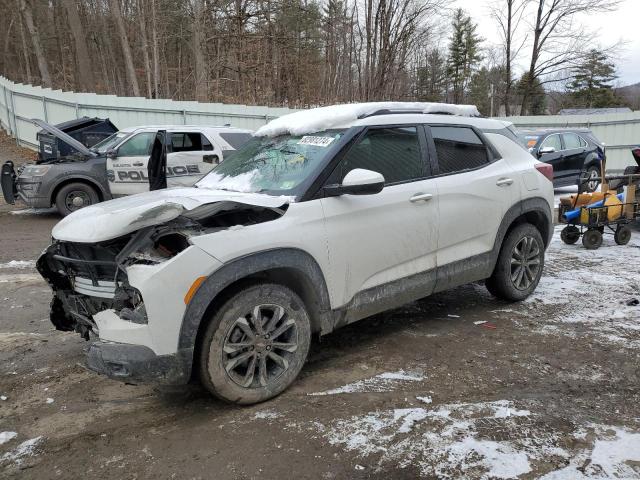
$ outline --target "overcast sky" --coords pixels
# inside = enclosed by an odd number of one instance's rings
[[[600,38],[599,41],[604,47],[620,41],[627,42],[620,54],[615,60],[619,77],[617,84],[624,85],[640,82],[640,0],[624,0],[618,10],[610,13],[600,13],[596,15],[579,17],[582,24],[590,30],[597,31]],[[475,20],[478,25],[478,33],[489,42],[497,44],[500,40],[496,25],[490,18],[487,12],[487,6],[496,0],[456,0],[457,5],[467,11]],[[523,66],[529,61],[530,49],[522,53],[519,63]]]

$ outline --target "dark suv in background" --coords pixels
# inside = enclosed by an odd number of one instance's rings
[[[596,179],[601,175],[600,171],[601,163],[604,158],[605,147],[593,134],[589,129],[542,129],[540,130],[520,130],[519,135],[524,144],[532,155],[542,162],[552,165],[554,170],[554,187],[577,185],[580,181],[584,182],[581,190],[591,192],[596,190],[600,182]]]

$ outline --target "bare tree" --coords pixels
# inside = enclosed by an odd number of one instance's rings
[[[20,9],[27,29],[30,35],[36,57],[42,83],[43,86],[47,87],[51,87],[52,83],[47,62],[47,58],[43,48],[39,32],[34,23],[31,5],[25,0],[20,0]]]
[[[498,25],[500,34],[502,38],[504,51],[504,68],[505,66],[504,82],[505,88],[503,102],[506,116],[510,116],[511,98],[511,92],[513,84],[513,80],[512,65],[518,56],[526,41],[526,35],[521,38],[518,37],[518,32],[527,4],[532,0],[501,0],[490,6],[490,15]]]
[[[126,74],[131,91],[134,96],[139,96],[140,92],[132,56],[131,50],[123,17],[118,0],[109,0],[109,3],[113,20],[117,28],[120,40],[124,63]]]
[[[522,114],[527,113],[529,98],[536,83],[541,81],[541,77],[554,74],[561,70],[565,70],[581,59],[581,55],[587,50],[590,36],[582,27],[573,23],[577,14],[592,14],[612,11],[618,7],[620,0],[533,0],[536,7],[535,19],[532,26],[533,32],[533,40],[532,51],[529,68],[524,77],[522,104]]]
[[[93,72],[83,27],[78,10],[79,6],[75,0],[63,0],[62,3],[65,9],[70,30],[74,40],[76,63],[76,75],[80,89],[84,91],[91,91],[95,86]]]

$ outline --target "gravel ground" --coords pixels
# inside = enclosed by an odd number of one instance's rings
[[[209,478],[232,479],[271,478],[555,478],[640,478],[640,306],[626,304],[640,296],[640,231],[635,230],[631,245],[620,247],[609,237],[597,252],[561,244],[558,231],[548,252],[546,272],[536,293],[524,303],[510,304],[494,300],[481,285],[467,285],[356,323],[315,341],[308,361],[298,381],[277,399],[246,408],[219,403],[196,386],[171,391],[121,384],[89,372],[82,366],[85,344],[76,334],[56,332],[47,320],[50,292],[32,265],[49,240],[51,228],[59,217],[4,205],[0,207],[0,390],[0,478]]]

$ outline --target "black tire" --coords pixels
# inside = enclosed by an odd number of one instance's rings
[[[586,170],[581,180],[582,184],[582,189],[580,190],[590,193],[595,192],[600,184],[600,181],[588,181],[589,178],[599,178],[601,175],[601,171],[599,166],[593,165]]]
[[[277,396],[295,380],[306,360],[311,340],[311,324],[305,305],[295,292],[286,287],[275,284],[260,284],[245,288],[233,296],[216,312],[207,326],[200,347],[199,369],[202,384],[215,396],[226,401],[239,404],[252,404],[262,402]],[[254,322],[256,309],[262,321],[258,324]],[[241,362],[235,359],[242,356]]]
[[[624,225],[619,225],[616,230],[614,236],[614,241],[619,245],[624,245],[628,244],[631,238],[632,233],[630,228]]]
[[[56,195],[55,200],[55,205],[61,215],[66,216],[75,211],[90,205],[96,204],[100,201],[98,193],[93,187],[87,184],[78,182],[74,182],[63,186]]]
[[[561,239],[565,244],[572,245],[578,241],[580,237],[580,230],[576,227],[572,225],[569,225],[562,229],[561,234]]]
[[[485,282],[487,288],[491,294],[499,298],[510,301],[520,301],[531,295],[539,282],[544,266],[544,243],[541,235],[537,228],[531,224],[525,223],[517,226],[510,231],[503,241],[493,274]],[[513,257],[516,263],[511,262]]]
[[[603,239],[603,235],[599,229],[588,229],[583,235],[582,240],[583,246],[587,249],[598,249],[602,245]]]

